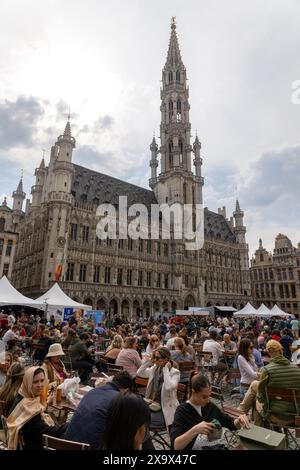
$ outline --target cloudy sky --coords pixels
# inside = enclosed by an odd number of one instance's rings
[[[275,236],[280,232],[287,233],[295,246],[300,240],[300,103],[300,93],[292,88],[295,81],[300,79],[300,2],[296,0],[226,0],[110,0],[42,0],[0,0],[0,197],[10,196],[24,168],[24,188],[29,193],[34,180],[33,173],[45,148],[48,161],[50,147],[64,128],[69,105],[71,109],[72,129],[77,141],[74,162],[137,184],[147,187],[150,170],[148,166],[150,155],[149,146],[154,131],[159,136],[160,104],[159,93],[162,68],[165,62],[169,39],[171,16],[176,16],[180,48],[189,79],[192,133],[198,132],[202,145],[205,205],[214,210],[226,204],[228,216],[233,210],[237,194],[244,212],[251,255],[257,246],[259,236],[268,250],[272,250]]]

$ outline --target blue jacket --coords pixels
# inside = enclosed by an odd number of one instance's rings
[[[64,439],[72,440],[78,442],[87,443],[91,445],[92,449],[102,449],[102,438],[105,427],[105,422],[108,408],[112,399],[120,392],[117,386],[112,383],[108,383],[105,385],[94,389],[88,392],[81,400],[72,418],[64,435]]]

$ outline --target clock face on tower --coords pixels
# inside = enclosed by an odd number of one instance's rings
[[[64,246],[66,242],[65,238],[63,237],[59,237],[57,240],[57,246],[60,247],[64,247]]]

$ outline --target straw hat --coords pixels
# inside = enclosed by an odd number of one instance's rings
[[[66,354],[63,351],[61,344],[57,343],[53,343],[55,344],[50,345],[47,356],[46,357],[62,356]]]

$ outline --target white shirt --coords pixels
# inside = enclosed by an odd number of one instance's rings
[[[219,361],[219,359],[223,354],[224,350],[218,342],[212,339],[207,339],[209,340],[204,341],[203,348],[203,352],[208,352],[212,353],[212,365],[217,365]]]
[[[12,330],[8,330],[4,335],[2,339],[5,346],[7,345],[8,341],[15,340],[20,340],[24,339],[22,337],[15,334]]]

